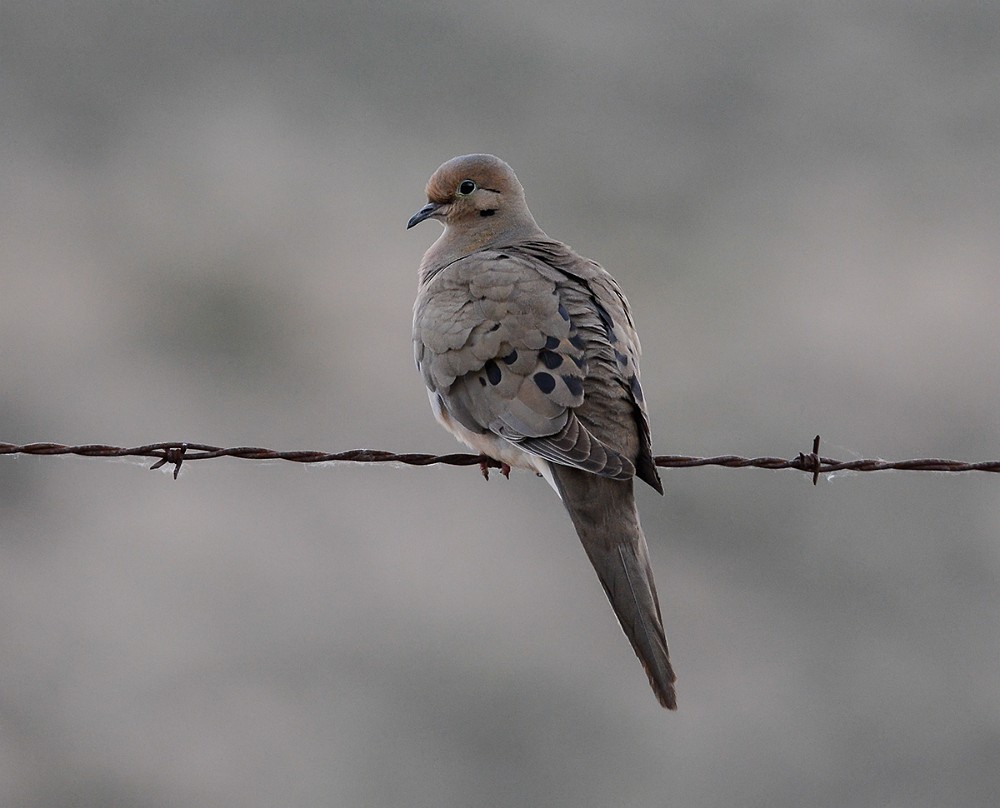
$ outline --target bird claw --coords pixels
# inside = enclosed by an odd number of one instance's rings
[[[497,461],[490,459],[482,459],[479,464],[480,470],[484,478],[488,481],[489,477],[490,468],[499,468],[501,474],[507,479],[509,479],[511,468],[507,463]]]

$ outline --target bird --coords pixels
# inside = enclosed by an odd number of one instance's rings
[[[675,674],[672,668],[646,542],[637,511],[633,486],[635,478],[664,493],[651,451],[649,417],[639,378],[640,344],[628,302],[618,283],[603,267],[543,232],[528,209],[522,185],[508,163],[490,154],[470,154],[449,159],[434,172],[426,184],[427,203],[408,219],[407,230],[430,218],[445,226],[420,263],[413,321],[413,353],[437,421],[468,447],[499,462],[505,474],[513,467],[530,470],[544,478],[560,497],[621,625],[647,675],[654,694],[664,708],[676,710]]]

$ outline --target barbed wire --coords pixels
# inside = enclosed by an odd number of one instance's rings
[[[68,455],[109,458],[143,457],[157,460],[150,469],[157,469],[169,464],[174,466],[173,476],[176,480],[183,462],[224,457],[252,460],[278,460],[301,463],[351,462],[356,463],[396,463],[414,466],[441,464],[455,466],[478,466],[487,478],[490,467],[510,471],[501,463],[487,456],[462,453],[435,455],[420,453],[395,453],[383,450],[357,449],[333,453],[314,450],[279,451],[258,447],[221,447],[189,442],[165,442],[132,447],[121,447],[102,444],[67,445],[55,443],[33,443],[21,445],[0,442],[0,455],[32,455],[39,456]],[[744,457],[733,455],[702,457],[683,455],[662,455],[654,457],[655,466],[667,468],[691,468],[709,466],[779,470],[791,469],[811,474],[815,485],[820,475],[841,471],[871,472],[876,471],[988,472],[1000,473],[1000,461],[970,462],[936,458],[889,461],[881,459],[860,459],[845,461],[819,455],[820,436],[813,438],[813,450],[789,459],[774,457]]]

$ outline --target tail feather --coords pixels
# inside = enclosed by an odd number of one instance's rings
[[[652,688],[661,705],[668,709],[676,709],[675,675],[671,665],[645,540],[635,507],[632,480],[614,480],[553,463],[551,467],[558,490],[623,629],[648,676]]]

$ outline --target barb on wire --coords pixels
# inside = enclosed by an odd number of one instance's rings
[[[53,443],[33,443],[21,445],[0,442],[0,455],[74,455],[88,457],[143,457],[157,459],[151,468],[156,469],[168,464],[174,466],[173,475],[176,480],[182,464],[189,461],[226,457],[254,460],[280,460],[302,463],[352,462],[357,463],[397,463],[416,466],[440,464],[456,466],[478,466],[485,471],[489,468],[501,468],[502,464],[485,456],[461,453],[442,455],[415,453],[399,454],[381,450],[357,449],[332,453],[313,450],[281,451],[257,447],[236,447],[224,448],[203,444],[184,442],[166,442],[127,448],[100,444],[68,445]],[[811,452],[798,454],[795,458],[761,457],[750,458],[731,455],[704,457],[680,455],[664,455],[653,457],[657,466],[667,468],[688,468],[710,466],[729,468],[792,469],[811,474],[814,486],[820,475],[845,470],[864,472],[893,470],[904,471],[967,472],[1000,472],[1000,461],[971,462],[934,458],[893,461],[877,459],[860,459],[845,462],[818,455],[820,437],[815,436]]]

